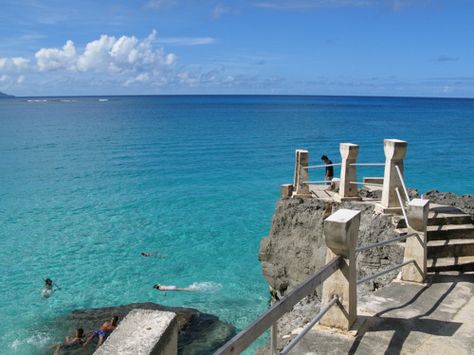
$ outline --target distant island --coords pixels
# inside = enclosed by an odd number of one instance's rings
[[[0,98],[9,98],[13,97],[12,95],[8,95],[2,92],[0,92]]]

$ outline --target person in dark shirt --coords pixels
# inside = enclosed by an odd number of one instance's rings
[[[321,159],[326,165],[325,172],[325,180],[328,181],[328,185],[330,185],[330,189],[333,189],[333,185],[332,181],[334,177],[334,169],[332,165],[333,164],[331,160],[325,155],[323,155],[322,154]]]

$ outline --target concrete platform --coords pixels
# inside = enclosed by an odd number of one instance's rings
[[[364,299],[359,299],[359,331],[357,336],[333,332],[318,326],[312,329],[290,353],[295,354],[320,355],[335,354],[429,354],[433,355],[438,354],[474,354],[474,273],[460,274],[453,273],[440,275],[431,275],[426,285],[395,282]]]
[[[176,314],[171,312],[141,309],[134,309],[120,322],[118,326],[107,339],[102,346],[95,351],[93,355],[170,355],[177,354],[177,337],[178,331],[176,318]]]

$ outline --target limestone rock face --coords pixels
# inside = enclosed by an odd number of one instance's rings
[[[272,223],[270,234],[261,241],[259,256],[262,266],[263,273],[272,291],[274,298],[280,296],[301,283],[325,264],[326,258],[326,247],[323,234],[323,220],[340,208],[356,209],[362,211],[358,246],[370,244],[396,237],[395,227],[390,216],[376,214],[372,204],[348,201],[340,203],[323,201],[315,199],[280,199],[277,204]],[[382,270],[389,266],[402,262],[404,248],[399,244],[393,244],[370,250],[359,254],[357,260],[359,278]],[[359,293],[371,291],[375,288],[387,284],[397,275],[397,270],[364,285],[360,285],[358,289]],[[320,291],[315,294],[320,295]]]

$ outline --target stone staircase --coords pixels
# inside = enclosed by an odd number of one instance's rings
[[[428,241],[427,245],[428,259],[427,264],[429,272],[458,271],[474,271],[474,226],[470,215],[465,213],[457,207],[433,204],[431,204],[428,220],[427,235]],[[395,221],[398,233],[407,233],[405,220],[397,218]]]

